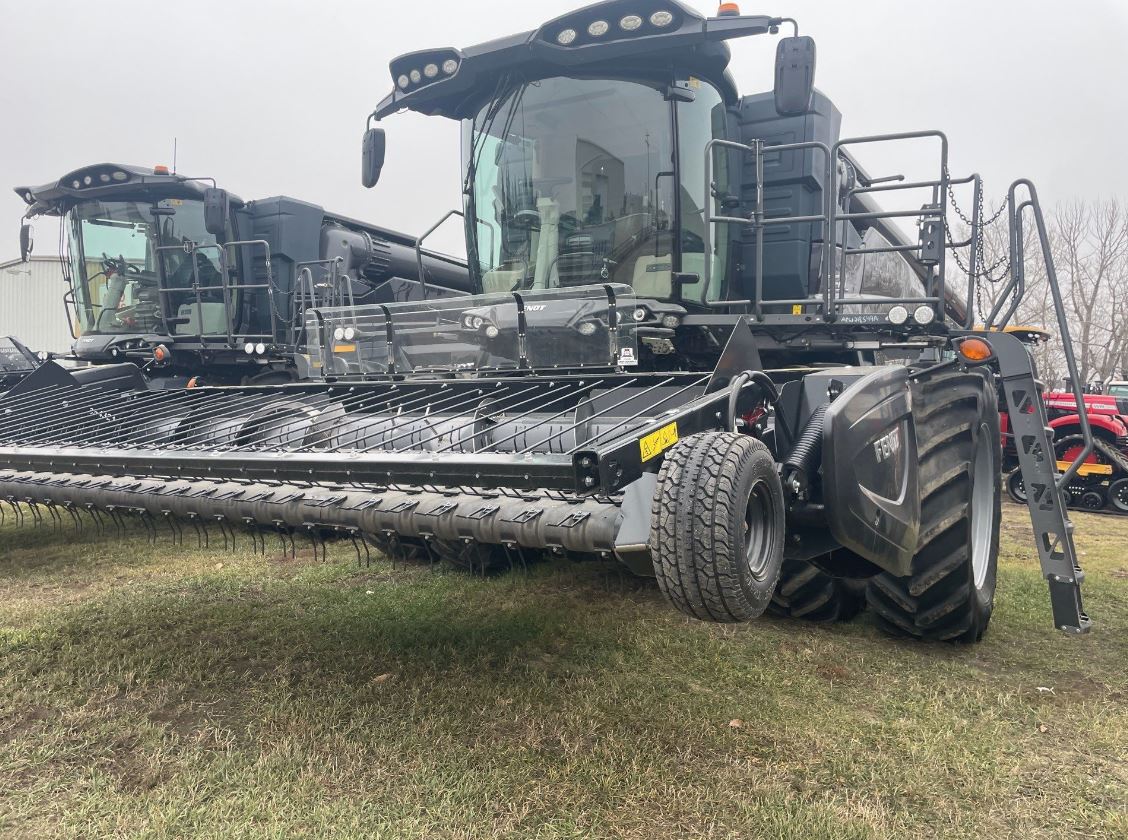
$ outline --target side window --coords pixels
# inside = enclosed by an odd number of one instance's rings
[[[696,94],[694,102],[678,102],[681,233],[682,273],[698,275],[700,281],[682,286],[684,299],[691,301],[717,301],[720,297],[725,277],[731,230],[727,225],[714,223],[706,236],[705,213],[707,202],[713,202],[710,212],[714,217],[722,212],[715,197],[706,194],[705,182],[705,156],[710,140],[725,138],[725,106],[719,94],[710,84],[693,79],[690,83]],[[714,146],[709,153],[712,161],[710,176],[718,195],[728,193],[729,152]],[[708,258],[711,278],[707,289],[704,281],[706,260]],[[706,238],[710,243],[706,255]]]

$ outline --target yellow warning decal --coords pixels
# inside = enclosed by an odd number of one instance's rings
[[[1114,472],[1112,464],[1085,463],[1080,466],[1077,474],[1082,476],[1091,475],[1110,475]],[[1057,465],[1059,472],[1065,472],[1069,467],[1072,462],[1064,461],[1058,461]]]
[[[657,456],[679,441],[677,423],[673,422],[640,439],[641,462],[646,462]]]
[[[799,304],[792,304],[792,315],[803,315],[803,305]]]

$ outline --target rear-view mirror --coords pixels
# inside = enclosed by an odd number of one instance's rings
[[[21,262],[27,262],[33,250],[33,231],[32,226],[28,223],[22,223],[19,238]]]
[[[383,129],[379,128],[368,128],[364,134],[362,150],[362,185],[366,188],[371,188],[378,182],[384,162],[386,141]]]
[[[776,111],[781,115],[793,115],[806,113],[810,108],[814,87],[814,78],[816,58],[815,40],[807,35],[780,39],[776,55],[774,89]]]
[[[203,206],[204,212],[204,222],[206,231],[216,237],[221,237],[225,235],[228,228],[230,201],[226,190],[215,188],[207,188],[204,192]]]

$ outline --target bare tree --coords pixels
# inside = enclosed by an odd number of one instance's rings
[[[1117,200],[1071,202],[1054,208],[1047,221],[1050,252],[1055,264],[1082,382],[1104,381],[1125,374],[1128,367],[1128,210]],[[1024,292],[1009,323],[1044,328],[1055,334],[1059,331],[1043,255],[1034,220],[1027,211],[1022,221]],[[984,228],[974,300],[979,321],[983,323],[997,304],[1004,313],[1014,300],[1000,301],[1011,275],[1010,233],[1006,214],[1000,214],[995,223]],[[1043,380],[1058,387],[1068,374],[1059,340],[1052,340],[1034,351]],[[966,267],[968,256],[965,248],[960,264]]]
[[[1075,334],[1079,373],[1083,382],[1109,379],[1122,370],[1128,341],[1128,219],[1121,204],[1115,200],[1089,202],[1075,201],[1058,207],[1053,214],[1052,246],[1055,260],[1070,310],[1072,330]]]

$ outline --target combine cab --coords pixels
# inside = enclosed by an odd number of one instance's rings
[[[129,361],[145,367],[152,380],[167,387],[181,387],[192,378],[216,384],[290,382],[305,365],[304,314],[307,308],[346,302],[367,304],[468,292],[466,265],[437,254],[420,252],[415,238],[329,213],[317,206],[284,196],[246,202],[201,180],[157,169],[100,163],[71,172],[55,182],[36,187],[16,187],[17,194],[29,205],[25,217],[60,216],[66,239],[67,314],[76,338],[72,354],[79,363],[108,364]],[[25,259],[30,249],[29,225],[21,230],[21,246]]]
[[[477,566],[531,559],[543,550],[615,557],[638,574],[653,576],[674,607],[700,620],[727,622],[752,620],[769,608],[798,617],[841,618],[856,612],[860,591],[884,630],[919,639],[974,642],[988,626],[994,601],[1000,520],[1000,405],[1008,412],[1056,627],[1075,633],[1089,629],[1063,493],[1079,469],[1059,475],[1034,365],[1021,340],[1004,331],[1013,312],[990,312],[987,333],[972,330],[981,227],[975,216],[969,241],[947,237],[950,191],[965,188],[979,207],[980,179],[949,174],[947,139],[938,130],[842,139],[835,105],[813,88],[814,42],[796,34],[779,40],[774,86],[742,95],[728,72],[729,40],[799,28],[790,19],[759,16],[705,18],[679,2],[616,0],[580,9],[529,32],[466,49],[428,49],[392,61],[392,89],[371,120],[406,110],[462,121],[466,232],[473,298],[314,307],[305,314],[314,379],[276,388],[204,388],[174,393],[70,390],[6,400],[0,423],[0,497],[58,513],[133,516],[150,525],[189,521],[323,536],[335,532],[395,553],[412,550]],[[932,176],[915,179],[867,174],[854,156],[858,149],[908,142],[933,145]],[[1004,223],[1036,222],[1071,372],[1075,365],[1035,190],[1022,180],[1011,186]],[[383,130],[370,124],[364,143],[363,183],[377,182],[385,148]],[[967,248],[971,282],[958,295],[947,274],[951,249]],[[882,209],[874,199],[924,195],[913,209]],[[1021,298],[1024,278],[1016,271],[1001,299]],[[1083,459],[1092,451],[1091,429],[1082,411]]]

